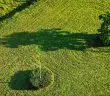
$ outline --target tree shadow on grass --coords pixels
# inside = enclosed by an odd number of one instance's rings
[[[81,33],[76,32],[72,33],[67,31],[64,31],[60,29],[42,29],[36,32],[20,32],[14,33],[1,39],[0,45],[2,45],[6,47],[15,48],[22,46],[30,45],[32,44],[39,45],[40,49],[42,49],[44,51],[52,51],[62,49],[78,50],[82,51],[86,49],[87,48],[93,47],[97,47],[100,46],[100,42],[97,39],[97,34],[93,34]]]
[[[10,82],[9,83],[9,87],[14,90],[32,90],[33,88],[33,87],[29,81],[29,75],[32,70],[27,70],[25,71],[19,71],[12,76]]]
[[[12,11],[8,13],[3,16],[0,17],[0,22],[8,18],[11,18],[14,14],[23,10],[33,4],[34,4],[34,2],[38,1],[36,0],[25,0],[27,1],[16,8],[12,10]]]

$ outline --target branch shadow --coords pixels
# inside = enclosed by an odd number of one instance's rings
[[[19,71],[14,74],[11,78],[10,82],[9,83],[9,87],[14,90],[32,90],[33,88],[33,87],[29,81],[29,75],[32,70],[28,70],[24,71]]]
[[[34,44],[39,46],[41,50],[46,51],[53,51],[61,49],[78,50],[83,51],[87,48],[93,47],[97,47],[101,45],[101,43],[98,39],[98,34],[89,34],[81,32],[81,33],[76,32],[72,33],[67,31],[64,31],[58,28],[53,28],[55,29],[42,29],[36,32],[20,32],[14,33],[8,36],[4,37],[0,39],[0,45],[6,47],[13,48],[17,48],[21,46],[24,46]]]
[[[35,3],[37,0],[28,0],[24,3],[23,3],[19,6],[8,13],[0,17],[0,22],[6,19],[11,18],[14,14],[23,10],[26,8],[27,8],[31,5]]]

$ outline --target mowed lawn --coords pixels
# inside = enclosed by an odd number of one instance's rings
[[[31,5],[27,8],[25,8],[18,12],[18,11],[8,18],[6,18],[3,20],[0,19],[0,34],[1,38],[0,47],[0,96],[110,96],[110,47],[102,47],[95,42],[97,32],[98,34],[98,29],[100,28],[101,22],[99,19],[99,15],[103,14],[108,11],[110,11],[110,0],[39,0],[39,1]],[[47,88],[40,90],[33,91],[31,90],[23,90],[17,89],[16,90],[18,84],[11,85],[12,80],[12,76],[17,72],[25,70],[30,70],[34,69],[39,66],[39,61],[41,61],[41,65],[46,67],[50,69],[54,74],[54,81],[53,85],[52,85]],[[18,77],[14,79],[19,79]],[[13,88],[14,85],[16,88]]]

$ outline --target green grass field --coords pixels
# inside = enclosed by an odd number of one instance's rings
[[[0,12],[3,12],[4,17],[0,18],[0,34],[1,38],[0,47],[0,96],[110,96],[110,47],[101,47],[98,42],[94,42],[95,39],[101,24],[101,22],[98,17],[108,11],[110,11],[110,0],[40,0],[35,3],[25,7],[21,8],[20,11],[17,8],[17,4],[15,9],[10,9],[7,11],[3,10],[0,3]],[[17,72],[20,71],[30,70],[34,69],[39,66],[39,61],[41,61],[41,65],[46,67],[53,72],[54,76],[54,81],[53,85],[43,89],[34,91],[30,90],[17,90],[11,87],[10,83],[13,75]],[[10,2],[14,5],[16,3]],[[19,84],[15,84],[16,87]],[[10,10],[12,12],[10,15]],[[9,15],[4,15],[8,13]],[[38,53],[40,49],[40,54]],[[19,79],[18,77],[14,79]],[[1,2],[4,0],[0,0]],[[15,1],[11,0],[9,1]]]

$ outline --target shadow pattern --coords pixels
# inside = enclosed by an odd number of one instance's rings
[[[9,87],[14,90],[33,90],[33,87],[29,81],[30,72],[33,70],[27,70],[25,71],[19,71],[14,74],[11,78],[10,82],[9,83]]]
[[[20,32],[14,33],[8,36],[4,37],[0,39],[0,45],[3,46],[11,48],[16,48],[22,46],[30,45],[33,44],[37,45],[44,51],[52,51],[60,49],[64,49],[77,50],[83,51],[84,50],[87,48],[93,47],[97,47],[101,45],[101,41],[100,43],[98,39],[98,34],[89,34],[81,32],[82,33],[74,32],[62,31],[62,30],[58,28],[53,28],[55,29],[42,29],[36,32]]]
[[[26,2],[21,4],[21,5],[11,11],[3,16],[0,17],[0,22],[6,19],[11,18],[14,14],[23,10],[26,8],[28,8],[28,7],[38,1],[36,0],[26,0]]]

